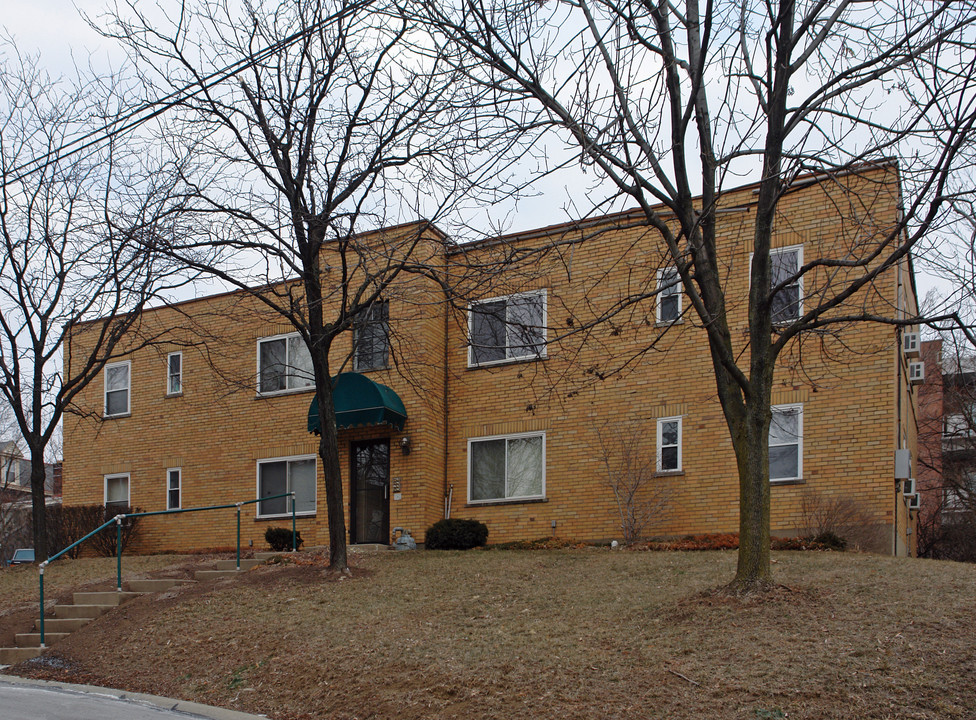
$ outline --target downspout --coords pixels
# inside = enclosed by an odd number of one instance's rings
[[[896,437],[896,449],[902,449],[902,379],[903,367],[902,356],[903,328],[899,324],[896,328],[896,425],[895,429]],[[896,479],[893,503],[893,556],[898,557],[898,505],[901,482]],[[896,311],[900,317],[903,310],[902,305],[902,267],[900,261],[896,266]]]
[[[443,390],[442,401],[444,446],[442,452],[442,472],[443,480],[444,518],[449,517],[450,511],[448,504],[448,460],[449,438],[449,371],[448,367],[449,355],[449,327],[450,323],[449,298],[446,291],[444,291],[443,316],[443,339],[442,343],[443,361]],[[450,261],[446,250],[444,251],[445,275],[447,274],[447,265]]]

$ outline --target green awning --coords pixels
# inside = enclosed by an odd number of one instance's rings
[[[358,373],[342,373],[333,378],[333,397],[336,414],[337,429],[341,429],[385,424],[393,426],[397,431],[402,431],[406,421],[406,412],[402,401],[395,391]],[[310,433],[321,434],[321,429],[318,402],[316,396],[312,401],[309,409],[307,426]]]

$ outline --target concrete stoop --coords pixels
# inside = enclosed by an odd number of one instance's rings
[[[15,634],[16,647],[0,648],[0,665],[12,665],[40,656],[45,649],[96,618],[136,597],[147,594],[164,592],[176,586],[193,583],[197,581],[177,578],[158,578],[126,581],[127,591],[77,592],[73,594],[73,605],[54,605],[50,611],[51,617],[44,618],[45,648],[40,648],[40,619],[35,620],[33,632]],[[236,560],[216,562],[216,570],[196,571],[197,580],[233,576],[238,573]],[[241,572],[264,562],[264,558],[241,559]]]

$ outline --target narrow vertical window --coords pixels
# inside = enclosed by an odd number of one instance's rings
[[[661,323],[672,323],[678,321],[681,315],[681,291],[680,278],[676,268],[670,267],[658,271],[657,286],[657,313],[656,322]]]
[[[130,361],[125,361],[106,365],[104,371],[104,413],[105,417],[125,415],[130,413]]]
[[[181,468],[171,468],[167,470],[167,510],[181,509]]]
[[[770,289],[779,287],[778,291],[772,296],[770,310],[773,323],[785,323],[799,319],[802,313],[802,279],[796,276],[802,264],[802,246],[795,246],[770,251],[771,266],[770,275]]]
[[[182,393],[182,352],[173,352],[168,355],[167,360],[167,395],[177,395]]]
[[[657,468],[659,472],[675,472],[682,470],[682,438],[681,417],[659,419],[657,423]]]
[[[768,436],[769,452],[769,477],[772,482],[798,480],[802,478],[802,405],[790,405],[788,406],[775,406],[771,408],[772,414]]]
[[[389,340],[388,301],[377,301],[371,306],[363,310],[358,317],[354,327],[354,370],[359,371],[366,371],[387,368],[389,360]]]

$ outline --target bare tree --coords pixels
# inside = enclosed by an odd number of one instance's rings
[[[70,85],[41,71],[35,59],[18,56],[15,50],[6,46],[7,55],[0,69],[0,291],[0,395],[12,414],[13,423],[29,454],[35,556],[41,561],[48,557],[45,505],[45,455],[64,413],[78,393],[99,374],[120,340],[132,330],[140,309],[171,280],[182,282],[160,258],[147,251],[147,239],[171,234],[179,200],[171,201],[179,177],[171,163],[154,163],[151,148],[132,137],[123,145],[116,138],[64,158],[61,153],[67,142],[76,141],[123,113],[127,103],[117,78],[87,78]],[[88,338],[85,353],[77,353],[70,341],[82,322]]]
[[[459,67],[494,90],[500,112],[525,129],[551,128],[576,149],[582,164],[604,176],[620,196],[640,207],[649,226],[657,230],[700,331],[708,341],[718,395],[735,452],[739,480],[740,546],[733,592],[760,589],[770,584],[769,405],[776,361],[808,336],[859,321],[917,323],[912,308],[884,308],[865,300],[881,276],[905,261],[914,245],[942,219],[953,173],[971,162],[974,113],[974,6],[970,3],[876,2],[729,2],[637,3],[602,0],[544,3],[509,0],[487,3],[425,3],[413,5],[404,0],[404,12],[427,20],[439,35],[438,48],[453,42]],[[812,247],[800,257],[771,253],[773,232],[790,220],[777,211],[798,180],[823,184],[846,223],[859,227],[858,240],[820,255]],[[746,330],[741,334],[731,319],[743,298],[727,295],[719,224],[723,191],[749,172],[757,179],[749,244],[751,255]],[[904,198],[882,198],[876,183],[849,183],[850,174],[873,163],[897,173],[908,191]],[[872,213],[878,202],[902,202],[892,221],[881,225]],[[908,158],[896,168],[888,160],[893,154]]]
[[[383,13],[381,4],[367,0],[294,0],[250,3],[239,12],[220,2],[200,2],[167,22],[145,15],[135,1],[116,11],[108,33],[130,47],[150,88],[161,96],[188,85],[193,88],[166,130],[172,138],[205,138],[201,151],[212,170],[196,178],[199,203],[213,223],[210,233],[166,250],[180,259],[204,246],[224,249],[226,264],[193,265],[248,293],[286,320],[299,334],[309,353],[288,372],[313,378],[321,422],[319,449],[325,479],[331,570],[347,570],[346,529],[331,376],[349,359],[330,356],[335,340],[361,322],[386,329],[383,306],[406,273],[434,275],[443,261],[445,237],[424,222],[401,224],[389,231],[364,233],[390,224],[396,212],[435,219],[445,202],[478,185],[489,173],[479,162],[490,134],[469,124],[473,141],[463,153],[458,146],[476,98],[462,96],[462,85],[435,54],[411,52],[403,41],[416,30],[408,23]],[[222,68],[232,68],[233,81],[214,83]]]

